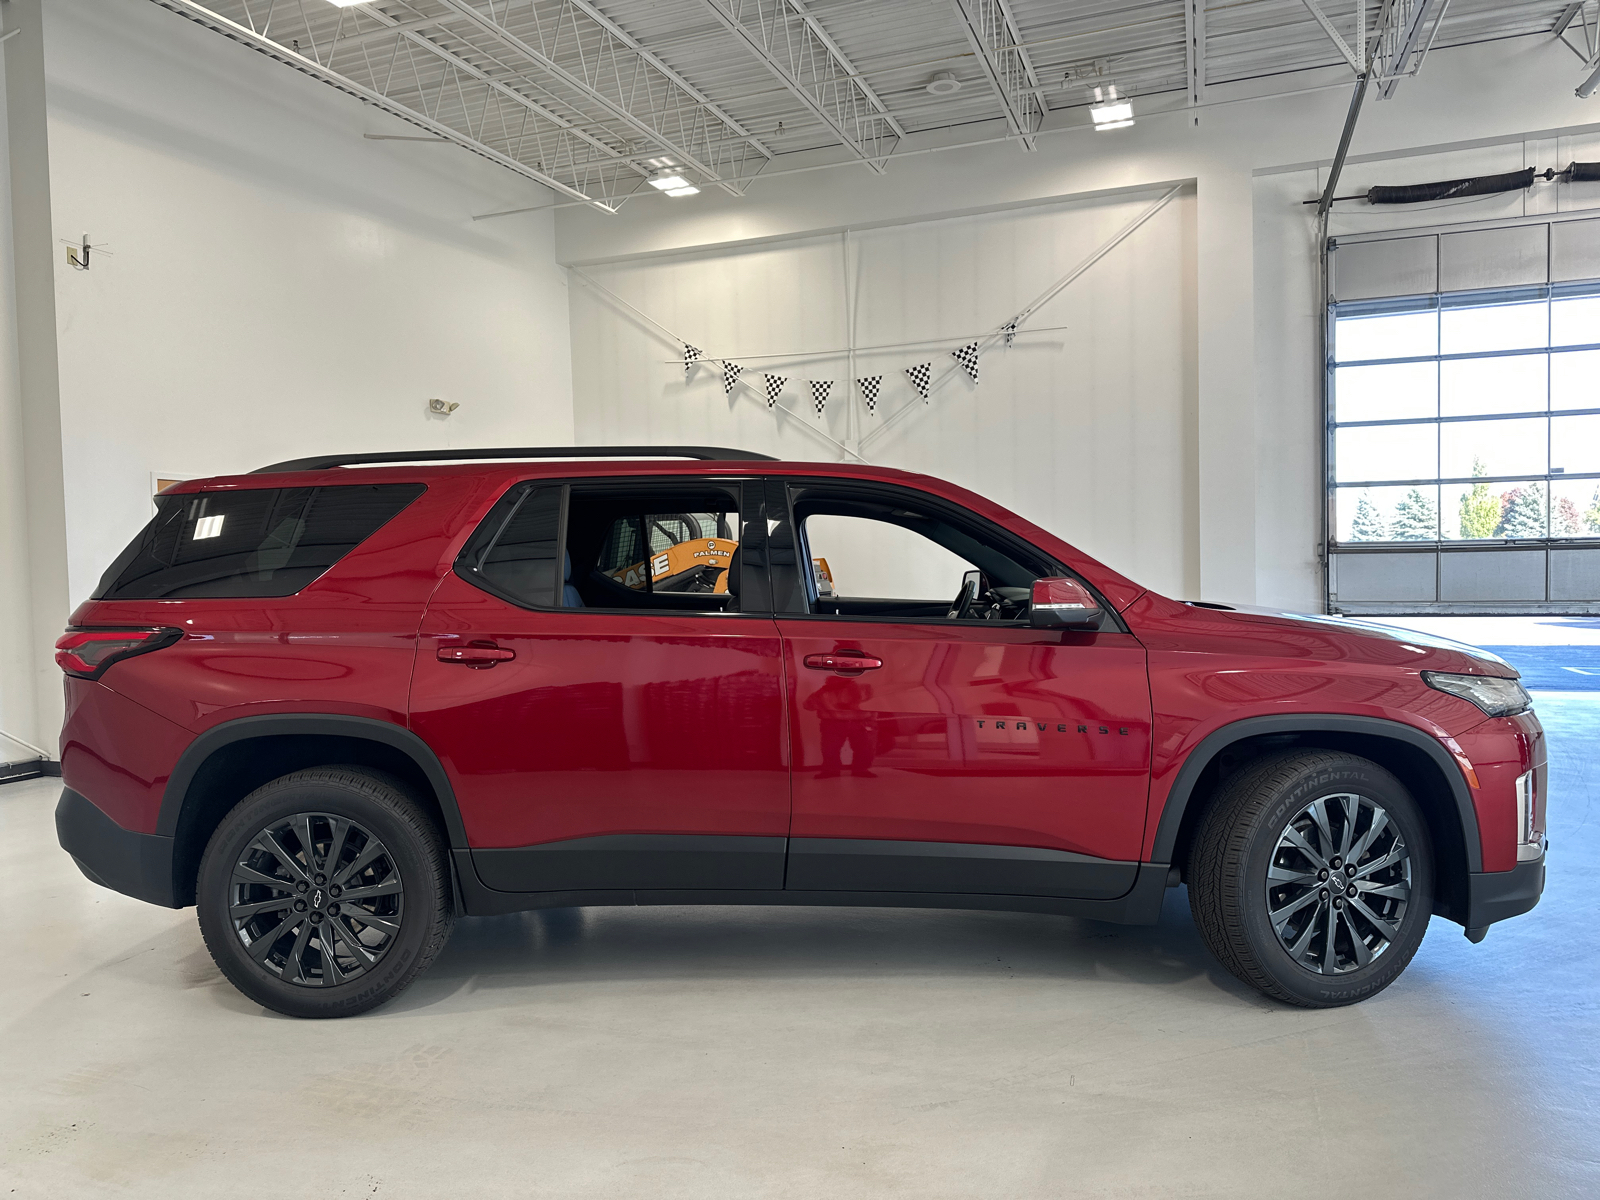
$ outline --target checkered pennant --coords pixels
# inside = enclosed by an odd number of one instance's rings
[[[883,379],[882,375],[860,378],[855,381],[862,393],[867,405],[870,414],[875,416],[875,409]]]
[[[787,381],[787,377],[768,374],[764,376],[765,382],[764,390],[769,409],[774,408],[784,386]]]
[[[814,405],[817,416],[822,416],[833,381],[814,381],[808,381],[812,395]]]
[[[979,380],[979,374],[978,370],[979,360],[978,352],[979,342],[972,342],[951,352],[970,377],[975,386]]]
[[[906,369],[905,372],[913,386],[924,401],[928,401],[929,395],[932,363],[921,363]]]
[[[1014,320],[1003,327],[1004,340],[1007,347],[1011,346],[1018,332],[1018,321]]]
[[[730,396],[739,379],[743,369],[739,364],[730,361],[724,360],[723,364],[722,379],[725,395]]]
[[[703,351],[692,345],[684,343],[684,356],[685,378],[687,383],[695,363],[704,357]]]

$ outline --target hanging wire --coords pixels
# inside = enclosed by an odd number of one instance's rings
[[[573,275],[599,292],[630,311],[655,328],[677,345],[684,346],[691,343],[580,271],[569,267]],[[813,425],[799,414],[779,401],[770,406],[786,413],[798,420],[801,428],[833,445],[846,454],[862,462],[869,461],[862,455]],[[765,403],[764,393],[752,382],[741,378],[734,385],[746,387]],[[729,361],[724,359],[703,360],[699,361]]]

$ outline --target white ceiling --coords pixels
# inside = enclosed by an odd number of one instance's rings
[[[1379,94],[1400,86],[1427,49],[1529,35],[1552,36],[1572,0],[381,0],[341,9],[327,0],[154,0],[412,122],[419,137],[447,138],[578,200],[615,205],[644,186],[650,170],[672,164],[700,184],[739,193],[750,179],[800,153],[832,155],[886,171],[903,139],[937,131],[958,141],[1013,136],[1022,152],[1052,113],[1084,107],[1098,84],[1167,106],[1205,102],[1205,87],[1346,65],[1383,19],[1388,38],[1379,44]],[[1567,32],[1577,83],[1600,5],[1587,2]],[[944,72],[960,85],[948,94],[930,94],[927,85]]]

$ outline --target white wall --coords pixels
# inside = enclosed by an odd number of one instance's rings
[[[565,442],[572,436],[565,278],[551,258],[549,213],[474,224],[472,213],[538,201],[549,193],[451,145],[362,140],[363,132],[416,132],[266,58],[142,0],[48,0],[46,33],[53,201],[57,237],[106,243],[88,272],[75,271],[58,253],[56,276],[71,594],[75,604],[150,513],[150,474],[202,475],[238,471],[319,451]],[[430,396],[462,403],[448,420],[425,414]]]
[[[1033,315],[1009,349],[998,343],[981,357],[978,387],[956,368],[950,349],[997,329],[1161,201],[1166,188],[945,219],[578,268],[571,292],[577,432],[583,442],[724,443],[792,459],[835,460],[857,449],[871,461],[941,476],[983,492],[1152,585],[1182,596],[1198,592],[1192,537],[1199,514],[1189,464],[1194,458],[1193,195],[1181,193]],[[726,398],[717,365],[697,366],[687,384],[680,366],[681,340],[745,366],[744,382]],[[925,406],[902,372],[926,360],[942,383]],[[765,372],[790,377],[783,402],[790,411],[771,413],[761,389]],[[835,380],[826,411],[816,417],[804,379]],[[872,374],[885,377],[875,415],[851,381]]]
[[[1128,305],[1130,326],[1098,335],[1139,345],[1142,354],[1177,354],[1171,339],[1192,339],[1193,432],[1183,469],[1194,497],[1194,519],[1181,531],[1153,525],[1102,532],[1100,513],[1089,536],[1064,513],[1049,523],[1119,569],[1158,587],[1174,587],[1154,564],[1174,561],[1172,549],[1146,540],[1146,529],[1165,539],[1180,531],[1189,594],[1215,600],[1320,609],[1323,591],[1317,564],[1321,488],[1318,470],[1315,237],[1306,198],[1316,194],[1317,165],[1332,155],[1350,97],[1350,73],[1341,69],[1211,89],[1197,126],[1186,111],[1156,112],[1157,101],[1135,101],[1141,115],[1135,128],[1105,135],[1063,125],[1084,119],[1081,111],[1058,119],[1033,155],[1008,144],[908,157],[877,177],[859,166],[759,179],[742,199],[707,190],[688,201],[649,198],[611,217],[578,207],[557,210],[557,248],[562,260],[590,271],[596,263],[884,224],[896,225],[1048,198],[1085,198],[1179,181],[1192,181],[1192,304],[1180,322],[1147,323],[1140,305]],[[1434,153],[1469,143],[1514,142],[1499,158],[1521,158],[1521,144],[1600,121],[1600,98],[1581,102],[1572,93],[1582,76],[1570,51],[1543,35],[1431,52],[1420,77],[1403,81],[1392,100],[1367,103],[1342,192],[1390,181],[1418,182],[1486,168],[1457,166],[1484,156]],[[979,456],[972,485],[1001,499],[1018,494],[1014,460]],[[612,403],[603,388],[594,390],[580,360],[574,391],[580,425]],[[596,339],[585,327],[595,311],[574,286],[574,345],[579,354]],[[748,437],[740,416],[702,425],[708,441]],[[1075,469],[1052,453],[1025,468],[1042,476]],[[1253,92],[1336,84],[1326,90],[1250,101]],[[732,308],[755,294],[744,285],[715,305]],[[1056,493],[1060,484],[1047,478],[1029,485]],[[956,293],[967,284],[958,276],[941,283]],[[968,432],[956,418],[952,443]],[[1390,221],[1386,213],[1348,220]]]
[[[6,28],[3,48],[5,140],[4,227],[0,234],[0,508],[0,606],[9,636],[0,660],[0,755],[7,761],[28,760],[50,744],[61,695],[59,676],[48,653],[67,607],[60,412],[57,378],[45,81],[40,0],[9,0],[0,13]]]
[[[200,475],[247,470],[277,460],[325,451],[568,442],[573,438],[566,277],[553,255],[549,212],[474,223],[473,214],[548,202],[548,191],[451,145],[364,140],[362,134],[416,130],[144,0],[43,0],[43,67],[47,89],[52,237],[28,234],[30,246],[47,244],[55,275],[16,302],[25,313],[55,300],[60,387],[47,408],[62,430],[49,447],[19,443],[14,424],[33,409],[9,402],[17,365],[6,349],[17,322],[7,319],[0,341],[0,459],[12,486],[18,454],[42,478],[55,455],[65,462],[65,501],[29,479],[0,516],[0,577],[40,580],[64,563],[64,584],[33,604],[34,634],[22,654],[0,652],[0,726],[42,745],[53,745],[60,722],[60,686],[49,648],[71,610],[150,513],[151,474]],[[17,504],[54,509],[53,535],[21,538]],[[85,234],[99,246],[88,272],[72,270],[59,243]],[[461,402],[448,420],[424,414],[430,396]],[[25,34],[6,44],[6,57],[41,53]],[[13,25],[34,0],[12,0],[3,7]],[[0,583],[0,600],[11,610],[15,588]]]

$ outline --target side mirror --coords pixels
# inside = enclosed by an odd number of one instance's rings
[[[1033,628],[1062,630],[1093,631],[1099,628],[1102,611],[1093,595],[1076,580],[1064,577],[1053,577],[1035,580],[1032,587],[1029,623]]]

